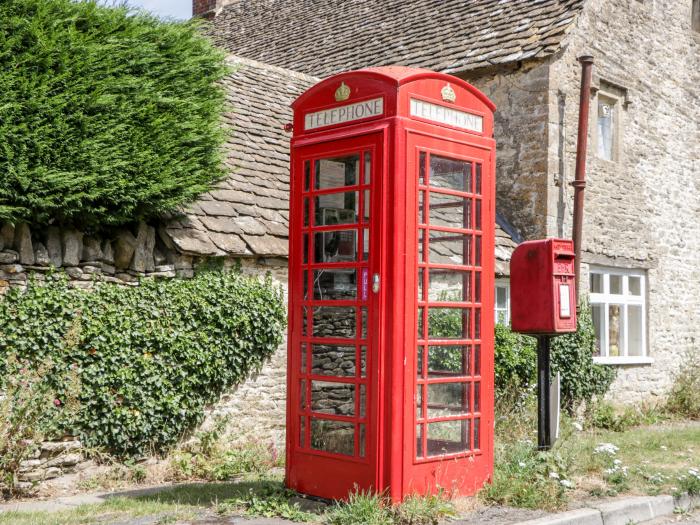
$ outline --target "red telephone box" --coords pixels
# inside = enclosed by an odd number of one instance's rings
[[[286,483],[290,488],[315,496],[342,499],[352,490],[388,491],[395,502],[412,493],[434,493],[441,489],[467,494],[477,491],[493,472],[493,385],[494,173],[493,104],[479,91],[460,79],[431,71],[398,67],[386,67],[338,74],[312,87],[294,102],[290,216],[288,374]]]

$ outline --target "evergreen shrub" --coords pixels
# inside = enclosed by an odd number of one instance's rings
[[[190,280],[143,280],[139,287],[125,288],[110,284],[97,284],[93,292],[71,288],[63,274],[52,274],[45,283],[32,281],[25,292],[12,289],[0,303],[0,377],[5,381],[19,373],[9,356],[40,366],[44,363],[53,363],[46,376],[49,386],[61,404],[70,390],[71,378],[77,373],[80,383],[79,410],[73,418],[56,418],[56,431],[78,434],[87,446],[100,448],[118,456],[137,456],[168,448],[202,420],[206,405],[214,403],[225,390],[243,381],[252,371],[257,370],[281,343],[285,319],[281,290],[273,286],[269,277],[264,281],[235,272],[202,272]]]
[[[224,56],[197,31],[196,22],[167,21],[124,7],[101,7],[93,0],[3,0],[0,4],[0,204],[0,221],[73,225],[84,231],[150,219],[194,199],[222,176],[220,149],[224,136],[220,121],[225,96],[219,80],[227,73]]]

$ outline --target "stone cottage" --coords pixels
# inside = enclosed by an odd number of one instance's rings
[[[538,0],[534,1],[388,0],[291,2],[283,0],[194,0],[194,14],[209,19],[208,33],[219,46],[237,55],[319,78],[362,67],[396,64],[433,69],[462,77],[486,93],[496,103],[497,189],[499,214],[515,228],[511,236],[527,239],[571,235],[574,172],[581,55],[593,55],[595,63],[591,105],[583,250],[583,288],[588,294],[598,338],[598,362],[617,367],[619,374],[610,396],[616,403],[637,403],[665,395],[687,352],[697,352],[700,330],[693,320],[700,311],[700,102],[700,3],[696,0]],[[508,282],[500,281],[497,287],[497,308],[502,319],[508,320]],[[265,79],[262,90],[274,86],[275,79]]]

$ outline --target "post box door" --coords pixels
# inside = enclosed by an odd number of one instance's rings
[[[472,491],[479,487],[491,474],[493,419],[493,309],[493,228],[491,157],[489,149],[415,135],[409,139],[407,195],[411,195],[416,207],[415,234],[412,253],[417,279],[414,299],[416,322],[406,340],[414,341],[406,369],[406,399],[411,399],[404,419],[407,423],[404,469],[404,491],[436,491],[439,479],[450,479],[455,486],[442,488]]]
[[[378,258],[375,250],[377,223],[375,186],[381,164],[380,135],[376,134],[294,149],[290,243],[290,335],[289,372],[290,419],[288,423],[288,449],[293,456],[288,473],[288,484],[299,491],[330,498],[343,498],[356,486],[363,490],[373,488],[376,480],[377,431],[376,426],[377,357],[376,294],[372,277],[377,274]]]

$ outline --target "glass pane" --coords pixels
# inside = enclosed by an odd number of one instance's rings
[[[470,395],[468,383],[436,383],[434,384],[428,384],[428,417],[433,418],[449,416],[463,415],[469,412]]]
[[[633,356],[640,356],[644,355],[643,342],[643,330],[642,307],[641,305],[628,305],[628,355]]]
[[[320,270],[314,270],[313,293],[314,299],[319,300],[355,300],[357,297],[357,270],[353,269],[322,269]]]
[[[417,216],[418,224],[425,224],[426,220],[425,215],[425,191],[419,191],[418,213]]]
[[[364,184],[370,184],[371,180],[371,153],[365,151],[364,156]]]
[[[470,309],[466,308],[441,308],[429,307],[428,335],[429,339],[467,339],[471,337]]]
[[[418,271],[418,279],[417,296],[417,300],[420,301],[425,301],[423,283],[424,285],[424,277],[425,269],[423,268],[419,268]]]
[[[442,269],[430,269],[429,276],[428,301],[449,301],[468,302],[472,300],[471,293],[471,271],[457,271]]]
[[[308,336],[308,316],[307,314],[308,312],[306,307],[302,307],[302,335],[304,336]]]
[[[299,424],[299,443],[300,447],[306,447],[305,430],[306,417],[300,417]]]
[[[360,386],[360,400],[359,417],[363,419],[366,415],[366,385],[362,384]]]
[[[339,383],[320,381],[311,381],[311,410],[317,412],[345,416],[354,416],[355,412],[355,384]]]
[[[609,294],[615,294],[622,295],[622,279],[623,279],[621,275],[617,275],[611,274],[609,276],[610,290]]]
[[[482,242],[482,237],[478,235],[474,237],[475,248],[474,253],[474,266],[481,266]]]
[[[613,105],[608,101],[601,101],[598,105],[598,116],[597,120],[598,134],[597,153],[600,158],[607,160],[613,160],[613,139],[614,127],[613,122],[614,114]]]
[[[596,273],[590,273],[590,293],[604,293],[603,284],[603,275]]]
[[[505,309],[507,305],[507,288],[502,286],[496,286],[495,291],[495,300],[496,308],[501,309]]]
[[[603,329],[604,323],[604,304],[592,304],[591,307],[592,319],[594,330],[596,342],[596,356],[604,355],[601,351]],[[601,283],[602,285],[602,278]]]
[[[478,195],[481,195],[482,191],[482,165],[477,163],[475,167],[475,189],[474,193]]]
[[[476,200],[475,205],[476,209],[475,210],[475,229],[479,231],[481,230],[482,226],[482,201],[480,200]]]
[[[629,294],[635,296],[641,296],[641,278],[638,276],[629,276],[628,279]]]
[[[474,302],[481,302],[481,271],[478,270],[474,272],[475,274],[474,297]]]
[[[477,308],[474,309],[474,338],[476,339],[480,339],[481,337],[481,309],[477,307]]]
[[[360,348],[361,370],[361,377],[365,377],[366,375],[367,361],[367,347],[363,345]]]
[[[355,427],[352,423],[311,418],[311,448],[322,451],[333,453],[348,455],[353,455],[354,451],[354,435]]]
[[[359,154],[354,154],[349,156],[326,159],[322,159],[315,161],[315,189],[319,190],[345,186],[357,185],[359,176]]]
[[[299,389],[300,387],[300,410],[303,411],[306,409],[306,392],[307,394],[306,385],[306,381],[301,379]]]
[[[356,355],[354,346],[328,345],[312,344],[312,372],[314,375],[345,376],[354,376],[356,371]]]
[[[323,306],[323,307],[313,307],[313,336],[320,337],[354,338],[356,333],[356,311],[355,307],[339,307]]]
[[[467,345],[430,345],[428,351],[428,374],[430,378],[441,377],[463,376],[468,375],[470,356],[470,347]]]
[[[424,339],[425,337],[424,326],[424,318],[423,311],[424,311],[423,307],[419,307],[418,309],[417,320],[417,325],[418,339]]]
[[[416,425],[416,457],[421,459],[424,455],[423,448],[423,429],[424,425]]]
[[[309,240],[309,236],[306,232],[303,235],[303,264],[307,264],[308,262],[308,254]]]
[[[301,373],[306,373],[307,348],[307,346],[305,343],[301,345],[300,357],[301,359],[301,365],[300,367]]]
[[[474,345],[474,370],[473,375],[478,376],[480,375],[480,345]]]
[[[480,401],[481,395],[480,386],[480,382],[475,382],[474,385],[474,412],[478,412],[481,410]]]
[[[305,227],[309,225],[309,199],[304,197],[303,202],[303,224]]]
[[[351,224],[357,222],[357,214],[359,206],[358,192],[343,192],[317,196],[315,198],[315,225],[320,226],[342,224]]]
[[[460,161],[434,155],[430,156],[430,178],[429,182],[430,186],[467,192],[471,191],[471,172],[472,166],[470,162]]]
[[[423,389],[424,389],[423,385],[416,385],[416,419],[423,419]]]
[[[308,160],[304,162],[304,178],[303,191],[307,191],[309,190],[310,182],[310,163]]]
[[[366,307],[362,307],[361,310],[361,325],[362,323],[361,337],[362,339],[366,339],[368,334],[368,311]]]
[[[436,264],[469,265],[471,258],[471,236],[466,234],[457,234],[449,232],[430,231],[429,246],[429,263]]]
[[[362,261],[367,261],[369,256],[370,246],[370,230],[366,227],[363,231],[363,244],[362,257]]]
[[[479,449],[480,447],[480,418],[475,418],[473,423],[474,427],[473,446],[474,449]]]
[[[363,222],[369,222],[371,210],[371,202],[369,189],[363,192],[364,196],[364,200],[363,205],[364,209],[363,214]]]
[[[421,262],[425,262],[425,252],[424,248],[425,230],[421,229],[420,229],[418,233],[418,261]]]
[[[321,232],[315,233],[314,246],[315,251],[314,260],[316,263],[329,262],[353,262],[356,260],[357,234],[357,230],[337,230],[339,231]]]
[[[429,199],[429,222],[431,226],[442,226],[456,228],[471,228],[471,206],[472,200],[467,197],[460,197],[434,192],[430,192]]]
[[[419,184],[424,185],[426,184],[425,175],[426,153],[424,152],[420,152],[419,157]]]
[[[366,451],[366,428],[365,424],[359,424],[359,457],[365,457]]]
[[[417,349],[417,360],[416,365],[417,373],[417,377],[421,378],[423,377],[424,355],[424,347],[422,346],[418,346]]]
[[[309,272],[305,269],[302,273],[303,287],[303,296],[304,300],[308,300],[309,299],[308,292],[308,276]]]
[[[622,327],[622,306],[620,305],[610,304],[608,308],[608,339],[609,347],[608,356],[620,356],[623,347],[622,336],[623,338]]]
[[[464,452],[469,450],[470,420],[458,420],[452,421],[428,423],[427,440],[427,456],[434,456]]]

